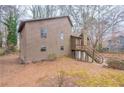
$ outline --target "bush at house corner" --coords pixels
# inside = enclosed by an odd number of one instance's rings
[[[5,53],[5,49],[1,48],[0,49],[0,56],[4,55]]]
[[[56,60],[56,54],[53,53],[48,55],[48,59],[49,61],[53,61]]]

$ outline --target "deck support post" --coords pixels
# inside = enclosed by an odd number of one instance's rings
[[[81,62],[83,59],[83,52],[81,50]]]
[[[88,56],[86,52],[85,53],[85,61],[88,61]]]
[[[83,51],[81,51],[81,61],[85,61],[85,59],[86,53]]]

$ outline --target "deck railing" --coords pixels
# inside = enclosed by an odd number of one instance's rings
[[[100,56],[100,53],[94,49],[88,46],[75,45],[77,46],[75,47],[77,51],[78,50],[85,51],[86,53],[98,63],[103,63],[103,58],[101,54]]]
[[[96,62],[101,63],[103,63],[103,59],[102,55],[98,54],[100,53],[94,49],[90,47],[86,47],[86,50]]]

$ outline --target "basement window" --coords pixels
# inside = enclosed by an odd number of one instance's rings
[[[42,46],[41,49],[42,53],[43,52],[47,50],[45,46]]]
[[[60,50],[64,51],[62,50],[64,50],[64,46],[60,46]]]

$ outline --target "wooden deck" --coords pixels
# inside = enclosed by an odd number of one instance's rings
[[[93,60],[98,63],[103,63],[103,57],[98,53],[100,52],[98,52],[94,49],[87,46],[75,46],[74,50],[72,47],[72,53],[73,51],[72,55],[73,55],[75,59],[76,57],[75,58],[76,54],[78,54],[74,52],[78,52],[82,55],[80,56],[83,57],[84,56],[83,53],[85,53],[85,55],[84,60],[88,61],[89,56],[92,60]],[[82,58],[78,58],[81,59],[82,59]]]
[[[89,46],[89,42],[87,37],[82,37],[84,36],[81,37],[71,36],[71,44],[72,56],[77,59],[77,58],[81,60],[83,59],[84,60],[88,61],[88,59],[92,59],[92,63],[93,61],[93,60],[98,63],[102,63],[103,61],[103,57],[94,49],[90,47]]]

